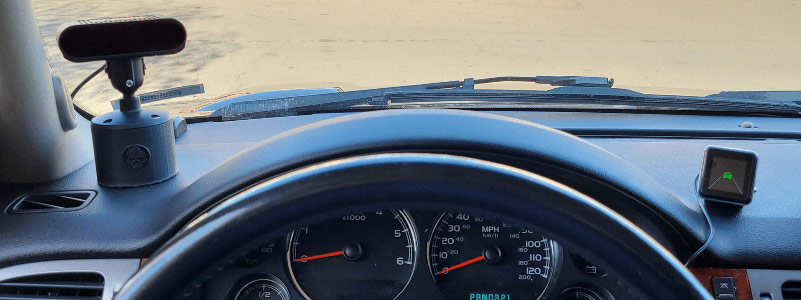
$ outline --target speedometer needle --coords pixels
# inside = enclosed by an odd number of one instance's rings
[[[449,272],[450,271],[461,268],[466,266],[483,260],[484,256],[482,255],[469,260],[450,267],[444,269],[436,273],[436,275],[438,275]]]
[[[337,251],[323,254],[305,257],[295,259],[294,261],[297,262],[301,262],[313,260],[330,257],[336,256],[343,255],[345,254],[343,250],[339,250],[341,251]]]

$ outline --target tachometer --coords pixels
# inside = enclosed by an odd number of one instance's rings
[[[367,213],[352,214],[303,228],[292,233],[288,250],[288,264],[292,279],[298,289],[305,298],[310,300],[333,299],[394,299],[406,288],[414,269],[416,257],[416,233],[413,224],[404,211],[381,210]]]
[[[482,299],[505,300],[532,300],[541,297],[553,279],[557,265],[558,245],[540,233],[515,226],[500,220],[456,212],[443,214],[437,221],[428,246],[429,267],[433,276],[444,295],[449,299],[459,300]]]

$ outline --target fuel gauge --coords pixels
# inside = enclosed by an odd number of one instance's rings
[[[240,280],[239,288],[231,291],[233,296],[228,299],[241,300],[289,300],[290,298],[286,287],[281,281],[281,280],[270,274],[256,274]]]

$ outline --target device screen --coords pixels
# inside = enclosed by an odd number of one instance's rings
[[[707,189],[732,193],[736,193],[742,195],[744,192],[745,182],[748,162],[740,160],[718,157],[713,157],[711,162],[710,179]]]
[[[753,188],[756,166],[756,155],[750,152],[746,151],[713,147],[709,147],[706,151],[702,177],[701,194],[708,197],[720,199],[745,204],[749,203],[751,199]]]

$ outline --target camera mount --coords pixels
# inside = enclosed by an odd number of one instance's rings
[[[175,157],[175,137],[172,123],[167,111],[144,108],[135,93],[144,83],[145,70],[144,57],[178,53],[185,47],[186,33],[184,26],[175,19],[150,16],[75,21],[62,25],[58,34],[58,44],[64,57],[72,62],[106,61],[106,72],[113,87],[122,93],[119,110],[93,117],[91,127],[98,184],[109,187],[135,187],[158,183],[172,178],[178,172]]]

